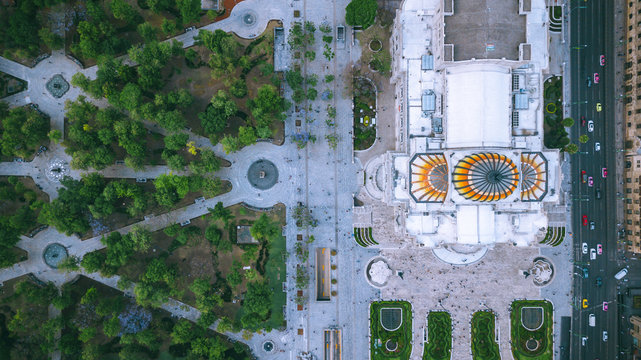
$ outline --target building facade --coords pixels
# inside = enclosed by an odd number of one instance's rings
[[[625,85],[625,109],[624,114],[625,124],[625,167],[624,171],[625,205],[625,237],[627,244],[627,250],[634,253],[641,253],[641,207],[640,200],[641,178],[641,131],[641,32],[641,4],[637,1],[630,1],[627,5],[627,48],[624,79]]]

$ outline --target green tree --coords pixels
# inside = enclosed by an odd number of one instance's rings
[[[48,47],[53,50],[61,49],[64,44],[64,41],[61,36],[55,34],[47,27],[43,27],[38,31],[38,35],[41,41]]]
[[[175,22],[166,18],[164,18],[161,25],[161,29],[164,34],[168,36],[169,35],[176,31],[177,27]]]
[[[375,20],[376,14],[378,7],[376,0],[353,0],[346,6],[346,24],[353,26],[361,26],[365,29],[374,24]]]
[[[184,149],[190,136],[186,133],[178,133],[169,135],[164,138],[165,146],[167,149],[176,151]]]
[[[189,180],[187,177],[170,174],[162,174],[153,182],[156,189],[154,197],[160,206],[171,207],[186,195],[189,191]]]
[[[564,127],[572,127],[574,124],[575,123],[573,118],[569,117],[565,118],[564,118],[562,122]]]
[[[211,213],[213,218],[216,220],[221,220],[226,223],[228,223],[230,219],[231,221],[234,217],[229,209],[225,208],[223,203],[219,201],[219,203],[218,201],[212,210],[212,208],[208,208],[209,212]]]
[[[576,144],[572,143],[571,143],[567,145],[566,145],[564,149],[567,153],[572,154],[570,155],[574,154],[578,152],[578,147]]]
[[[226,135],[221,139],[220,143],[221,143],[226,154],[233,153],[239,150],[240,150],[241,146],[242,146],[241,141],[237,138],[230,135]]]
[[[582,143],[587,143],[589,141],[589,137],[587,135],[583,134],[584,135],[579,136],[579,142]]]
[[[267,282],[250,282],[247,286],[247,291],[243,303],[243,314],[241,318],[241,321],[243,328],[254,331],[258,329],[261,322],[265,321],[268,318],[272,300],[273,292]]]
[[[232,82],[232,83],[230,87],[230,94],[237,98],[242,98],[246,96],[248,91],[246,83],[243,79],[237,79]]]
[[[254,128],[250,126],[244,127],[245,126],[240,126],[238,130],[238,139],[240,143],[244,146],[248,146],[253,144],[255,143],[257,139]]]
[[[157,29],[151,24],[149,22],[145,22],[140,24],[139,24],[137,28],[138,33],[142,36],[143,40],[147,43],[151,42],[156,40],[157,33]]]
[[[215,224],[211,224],[206,228],[205,233],[205,238],[213,245],[211,246],[217,247],[222,237],[222,232],[217,228]]]
[[[307,98],[312,101],[314,101],[317,97],[317,90],[313,88],[309,88],[307,91]]]
[[[176,7],[180,13],[183,23],[188,23],[199,20],[199,16],[201,9],[201,4],[200,0],[176,0]]]
[[[129,111],[133,111],[139,107],[141,103],[142,97],[142,92],[138,85],[134,83],[128,83],[123,89],[120,95],[120,103],[125,109]]]
[[[281,228],[278,222],[271,220],[264,212],[254,223],[250,229],[252,237],[260,241],[271,242],[280,234]]]
[[[116,337],[120,333],[121,327],[120,322],[117,316],[112,316],[112,317],[104,321],[103,326],[103,332],[106,336],[111,337]]]
[[[30,108],[18,107],[11,110],[0,119],[2,127],[0,142],[2,153],[7,156],[16,156],[27,157],[33,153],[38,145],[47,138],[49,130],[49,120],[38,112]]]
[[[112,0],[110,4],[110,8],[112,13],[115,18],[121,20],[125,21],[129,23],[134,21],[139,14],[133,9],[133,7],[124,0]]]
[[[194,328],[191,322],[185,319],[181,319],[175,324],[173,329],[170,335],[172,339],[172,344],[182,344],[191,343],[192,339],[198,337],[201,333]]]
[[[219,158],[215,156],[214,152],[208,149],[202,149],[199,154],[199,159],[190,162],[189,167],[194,174],[203,176],[212,174],[220,169],[221,164]]]
[[[242,266],[242,265],[239,261],[234,261],[232,265],[231,269],[227,276],[226,280],[230,287],[234,288],[238,286],[242,281],[243,277],[241,273],[240,273]]]
[[[85,269],[86,272],[91,273],[96,272],[100,270],[106,258],[106,257],[103,253],[96,251],[85,254],[81,262],[81,266]]]

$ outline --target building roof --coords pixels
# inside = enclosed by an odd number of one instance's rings
[[[494,212],[491,205],[475,206],[462,205],[457,207],[457,232],[458,236],[457,243],[466,244],[487,244],[495,242],[495,225]]]
[[[509,67],[483,64],[449,68],[446,78],[447,86],[446,130],[447,148],[511,147],[511,76]]]

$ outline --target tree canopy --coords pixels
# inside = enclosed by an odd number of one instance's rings
[[[346,6],[346,24],[353,26],[361,26],[365,29],[374,24],[375,20],[376,14],[378,7],[376,0],[353,0]]]

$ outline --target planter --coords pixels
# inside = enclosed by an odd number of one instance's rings
[[[374,39],[369,42],[369,49],[373,52],[380,52],[383,46],[381,41],[377,39]]]

